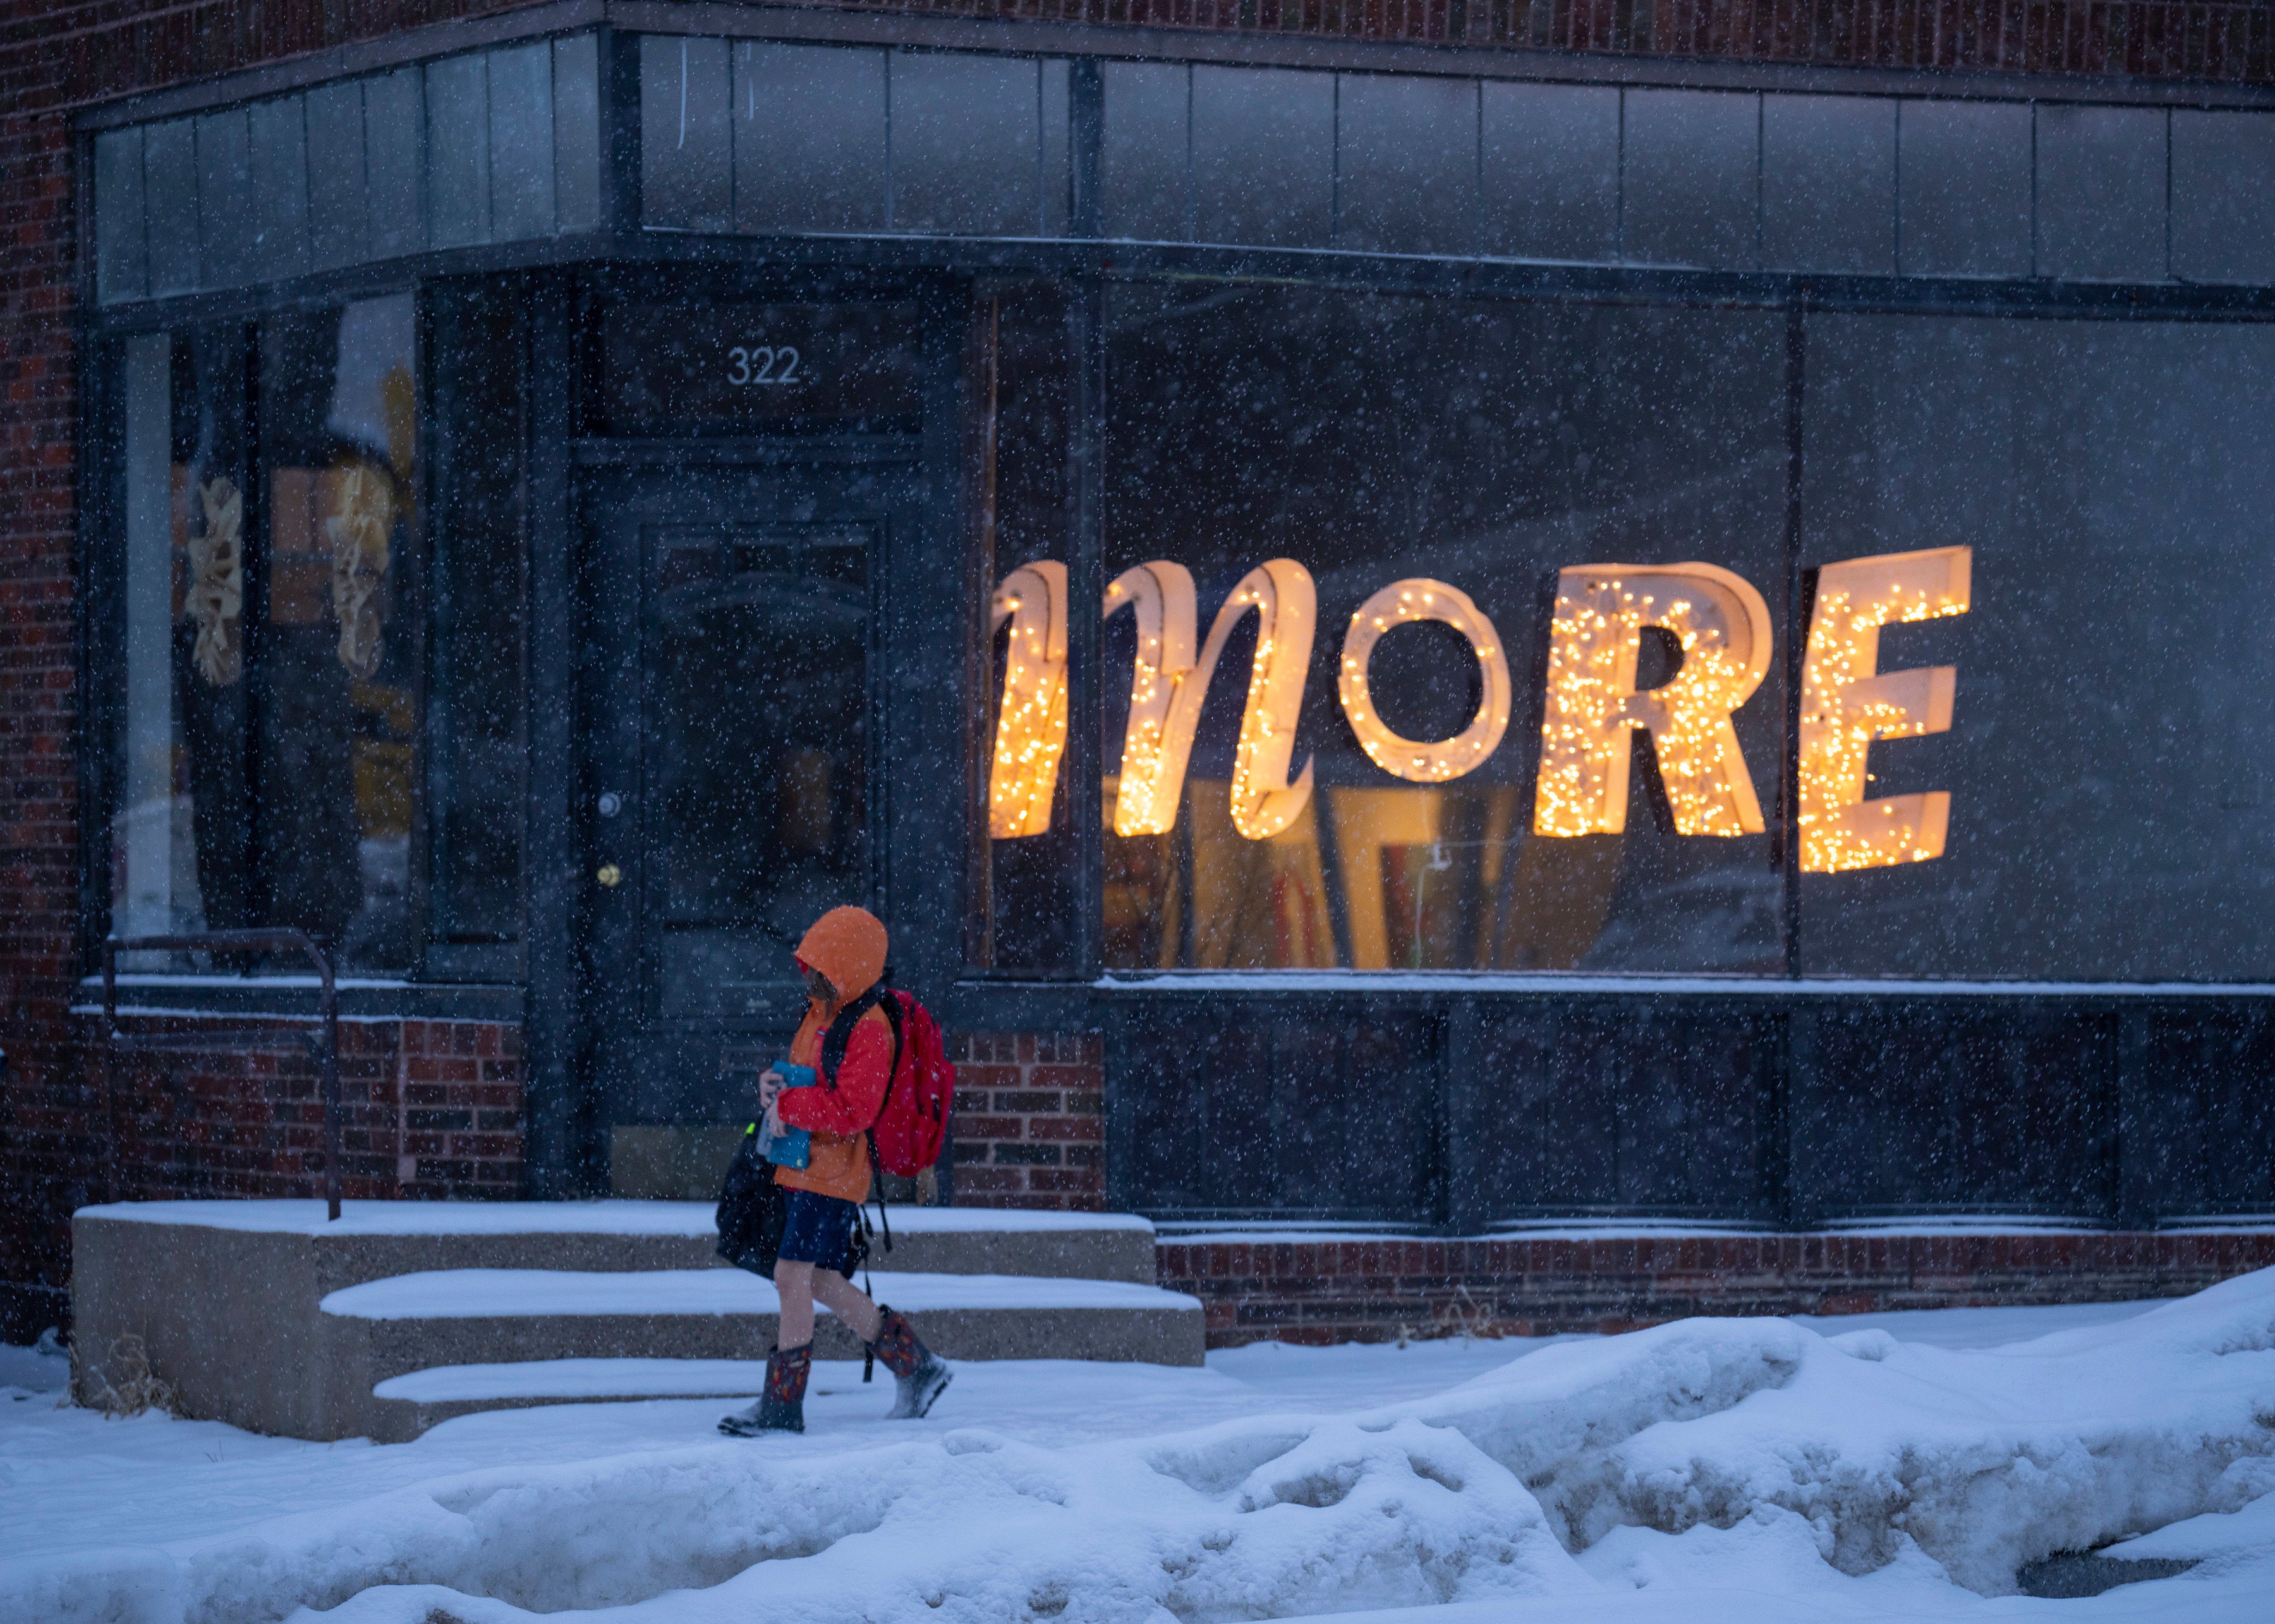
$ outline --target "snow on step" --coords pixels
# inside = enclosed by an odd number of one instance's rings
[[[321,1300],[321,1311],[336,1316],[375,1320],[584,1316],[775,1314],[780,1303],[773,1284],[739,1270],[718,1269],[596,1273],[534,1270],[465,1269],[423,1272],[395,1276],[333,1291]],[[986,1274],[939,1274],[875,1271],[870,1275],[872,1296],[905,1311],[1105,1310],[1200,1312],[1199,1301],[1189,1295],[1122,1281]]]
[[[654,1358],[574,1358],[436,1367],[388,1379],[375,1385],[374,1395],[382,1400],[432,1404],[547,1399],[562,1401],[675,1397],[721,1397],[755,1394],[764,1388],[765,1360]]]

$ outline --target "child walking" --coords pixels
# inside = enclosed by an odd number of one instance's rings
[[[951,1380],[950,1369],[923,1345],[903,1314],[875,1303],[850,1282],[850,1254],[859,1208],[870,1194],[871,1169],[865,1135],[881,1110],[896,1061],[894,1030],[881,1009],[872,1005],[854,1023],[834,1073],[824,1068],[824,1039],[839,1011],[878,984],[887,958],[888,934],[882,923],[863,908],[835,908],[814,923],[796,950],[811,1002],[791,1044],[790,1063],[816,1069],[824,1085],[782,1090],[781,1075],[771,1068],[760,1077],[760,1096],[769,1134],[787,1127],[810,1130],[810,1152],[805,1168],[776,1167],[773,1177],[788,1190],[787,1214],[774,1276],[781,1303],[777,1343],[768,1358],[763,1397],[749,1409],[721,1419],[720,1430],[733,1436],[805,1430],[802,1406],[811,1366],[815,1301],[828,1306],[895,1376],[897,1391],[892,1418],[923,1417]]]

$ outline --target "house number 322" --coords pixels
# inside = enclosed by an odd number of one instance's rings
[[[801,356],[796,347],[761,345],[748,347],[737,345],[729,349],[727,381],[733,386],[759,385],[792,385],[804,381],[797,374]]]

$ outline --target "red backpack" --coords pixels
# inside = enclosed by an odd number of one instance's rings
[[[945,1056],[940,1028],[931,1013],[911,995],[879,985],[840,1011],[823,1038],[820,1071],[831,1086],[855,1024],[873,1004],[883,1011],[894,1032],[895,1060],[883,1101],[868,1135],[877,1163],[886,1173],[910,1178],[937,1163],[944,1146],[955,1080],[954,1069]]]

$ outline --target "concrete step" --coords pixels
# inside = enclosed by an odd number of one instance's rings
[[[480,1269],[423,1272],[333,1291],[321,1302],[325,1341],[341,1377],[329,1404],[335,1425],[387,1442],[408,1439],[447,1415],[496,1406],[469,1389],[442,1397],[434,1371],[626,1361],[683,1375],[691,1361],[714,1370],[760,1356],[775,1341],[779,1303],[771,1284],[740,1271],[587,1272]],[[1197,1299],[1130,1282],[1017,1276],[873,1272],[872,1295],[908,1315],[926,1343],[949,1360],[1101,1359],[1198,1366],[1204,1357],[1204,1318]],[[859,1341],[826,1309],[818,1318],[813,1348],[821,1359],[860,1357]],[[616,1392],[612,1398],[685,1396],[671,1392]],[[502,1402],[571,1401],[566,1395],[538,1401],[525,1395]]]
[[[722,1359],[630,1357],[539,1360],[435,1367],[389,1379],[375,1385],[374,1395],[386,1409],[385,1427],[413,1436],[447,1419],[482,1411],[565,1404],[694,1398],[738,1403],[757,1396],[763,1389],[766,1364],[763,1359]]]

